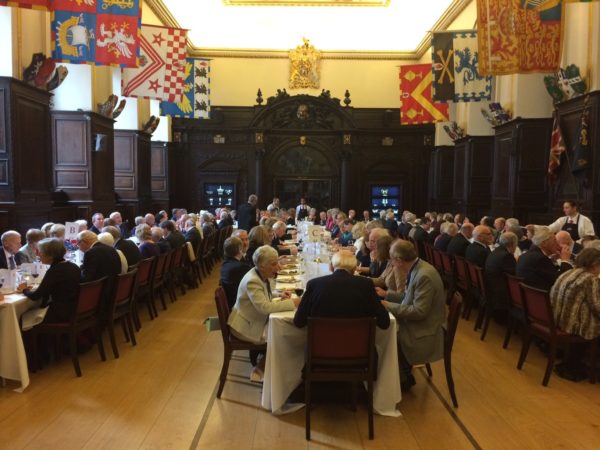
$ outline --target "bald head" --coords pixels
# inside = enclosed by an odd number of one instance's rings
[[[477,225],[473,230],[472,237],[477,241],[485,245],[490,245],[493,241],[493,235],[490,228],[486,225]]]
[[[465,223],[460,227],[460,232],[465,238],[470,239],[471,239],[474,229],[474,225],[470,223]]]
[[[573,245],[573,240],[571,236],[568,232],[563,230],[556,233],[555,238],[556,236],[556,240],[560,246],[571,247],[572,243]]]

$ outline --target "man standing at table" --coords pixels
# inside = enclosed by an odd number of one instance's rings
[[[357,260],[353,253],[347,250],[341,250],[332,257],[330,267],[333,274],[312,279],[307,284],[306,289],[294,318],[294,324],[298,327],[305,327],[308,317],[349,318],[375,317],[377,326],[382,329],[388,329],[390,322],[389,315],[377,297],[373,284],[370,279],[352,275],[357,266]]]
[[[248,232],[255,226],[258,225],[257,216],[257,209],[258,197],[254,194],[249,196],[247,203],[239,206],[237,210],[238,229],[242,229]]]
[[[413,244],[407,241],[396,240],[390,249],[390,260],[394,267],[399,269],[407,274],[405,291],[397,294],[397,298],[387,297],[389,301],[382,301],[383,306],[395,316],[398,322],[398,336],[401,383],[402,390],[407,391],[416,383],[411,371],[413,365],[433,362],[443,358],[444,343],[445,297],[443,283],[437,270],[427,262],[418,258]]]
[[[549,225],[549,229],[555,233],[562,230],[567,231],[575,242],[579,242],[582,237],[589,235],[595,235],[594,227],[593,224],[589,218],[580,214],[576,202],[572,201],[565,201],[563,205],[563,211],[565,215]]]

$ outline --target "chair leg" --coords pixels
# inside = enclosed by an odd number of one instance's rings
[[[487,334],[493,311],[493,307],[487,307],[484,312],[483,325],[482,331],[480,339],[482,341],[484,341]]]
[[[351,382],[351,391],[352,411],[356,411],[357,409],[357,399],[358,395],[357,382],[352,381],[354,382]]]
[[[79,362],[77,350],[76,334],[74,331],[69,334],[69,348],[70,354],[75,371],[77,377],[81,377],[82,375]]]
[[[163,309],[164,310],[168,309],[167,308],[165,300],[164,291],[164,285],[161,285],[158,289],[158,291]]]
[[[486,306],[482,303],[481,298],[478,305],[478,312],[475,323],[474,327],[474,331],[478,330],[482,327],[482,323],[484,318]]]
[[[220,376],[220,382],[217,394],[217,398],[220,398],[226,381],[228,370],[229,365],[231,357],[231,350],[225,349],[224,356],[223,364]]]
[[[119,358],[119,354],[116,342],[114,327],[114,321],[110,320],[108,324],[108,332],[114,358],[118,359]]]
[[[426,363],[426,365],[425,365],[427,373],[429,377],[432,377],[433,375],[432,369],[430,363]]]
[[[449,392],[451,397],[454,408],[458,408],[458,403],[455,391],[455,387],[452,374],[451,361],[451,355],[449,354],[444,357],[444,362],[446,378],[447,383]]]
[[[599,339],[597,338],[591,342],[590,353],[590,359],[589,363],[590,369],[590,374],[589,376],[591,385],[596,383],[596,362],[598,349],[598,345]]]
[[[125,319],[126,316],[122,316],[120,321],[121,325],[124,335],[126,342],[128,342],[130,341],[129,332]]]
[[[512,333],[513,329],[516,325],[516,321],[509,313],[507,322],[507,327],[505,337],[503,343],[503,349],[507,349]]]
[[[371,376],[367,381],[368,391],[368,419],[369,437],[370,441],[374,439],[374,429],[373,406],[373,381]]]
[[[311,424],[310,420],[311,400],[311,385],[310,380],[307,376],[305,379],[305,409],[306,407],[305,416],[305,439],[309,441],[311,440]]]
[[[103,332],[101,327],[97,327],[96,331],[97,333],[97,345],[99,353],[100,356],[102,361],[106,361],[106,356],[103,343]]]
[[[557,348],[557,344],[555,340],[552,340],[550,344],[549,354],[548,357],[548,361],[546,369],[542,383],[543,386],[547,386],[552,373],[552,370],[554,366],[556,355]]]
[[[528,353],[532,337],[531,335],[532,334],[527,331],[525,335],[523,337],[523,342],[522,347],[517,366],[518,369],[521,370],[524,362]]]
[[[127,315],[122,319],[125,320],[128,328],[132,346],[136,346],[137,344],[135,336],[135,331],[131,313]]]

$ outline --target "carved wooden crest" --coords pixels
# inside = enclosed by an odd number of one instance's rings
[[[309,39],[303,38],[303,45],[298,46],[289,52],[290,66],[289,89],[315,88],[319,88],[320,82],[320,71],[321,53],[309,44]]]

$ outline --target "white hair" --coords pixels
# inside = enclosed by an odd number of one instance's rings
[[[342,269],[351,272],[357,267],[357,260],[355,256],[351,252],[347,251],[341,251],[334,254],[331,259],[331,266],[335,269]]]
[[[534,236],[532,237],[532,241],[534,245],[538,246],[547,240],[553,237],[554,237],[554,233],[546,226],[541,226],[537,228],[536,227]]]
[[[277,251],[269,245],[264,245],[258,248],[257,248],[252,257],[253,263],[257,268],[264,267],[268,263],[274,260],[277,260],[279,256]]]

